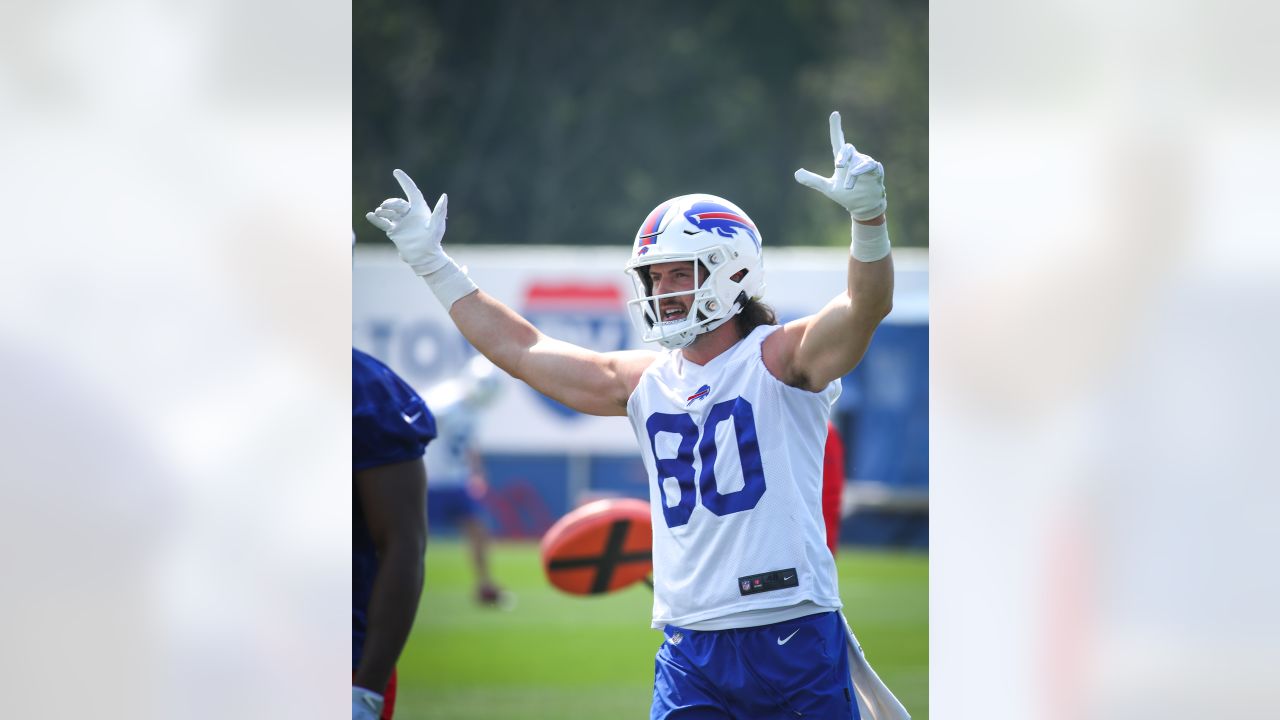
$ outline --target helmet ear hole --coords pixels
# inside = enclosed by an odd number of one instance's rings
[[[735,282],[739,282],[749,273],[749,269],[744,268],[733,275],[732,275],[730,279]]]

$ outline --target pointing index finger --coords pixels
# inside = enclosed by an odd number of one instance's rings
[[[399,169],[394,169],[393,175],[400,185],[411,205],[415,207],[426,207],[426,202],[421,192],[411,178],[403,171]]]
[[[841,150],[845,144],[844,136],[841,123],[841,117],[839,111],[835,111],[831,113],[829,120],[830,126],[830,136],[833,154],[834,157],[838,157]]]

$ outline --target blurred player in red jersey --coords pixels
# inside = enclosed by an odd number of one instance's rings
[[[826,532],[827,545],[833,556],[837,552],[841,519],[842,501],[845,478],[845,445],[835,425],[829,422],[823,462],[822,509]]]

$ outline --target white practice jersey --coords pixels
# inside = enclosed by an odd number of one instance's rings
[[[741,619],[727,618],[731,626],[752,626],[775,621],[752,622],[749,618],[769,615],[768,611],[795,606],[840,609],[834,560],[826,545],[821,505],[822,465],[830,410],[841,391],[839,379],[817,393],[789,386],[774,377],[764,365],[760,344],[780,326],[762,326],[703,367],[687,361],[679,350],[666,351],[644,372],[627,405],[649,478],[653,534],[654,586],[653,628],[669,624],[683,627],[745,612]]]

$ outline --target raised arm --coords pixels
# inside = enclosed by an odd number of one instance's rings
[[[548,396],[576,410],[593,415],[625,415],[627,400],[656,353],[650,351],[596,352],[546,336],[513,310],[481,290],[441,248],[447,213],[447,195],[442,195],[433,212],[410,177],[401,170],[393,171],[408,199],[390,198],[365,217],[385,232],[398,248],[402,259],[421,275],[467,340],[498,367]]]
[[[595,415],[626,415],[627,400],[638,383],[640,376],[657,355],[652,351],[641,350],[601,353],[549,337],[539,331],[523,317],[482,290],[478,290],[452,303],[449,315],[468,341],[496,365],[540,392],[580,412]]]
[[[892,307],[894,273],[884,212],[887,206],[883,166],[845,142],[838,111],[830,116],[830,134],[835,166],[833,176],[825,178],[803,169],[794,173],[797,181],[822,193],[848,210],[852,217],[852,239],[846,289],[817,313],[791,322],[769,337],[762,348],[766,365],[774,375],[790,385],[816,391],[852,370],[862,358],[878,325]]]

